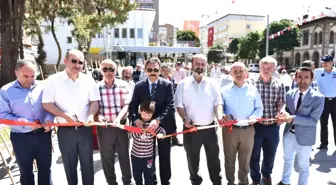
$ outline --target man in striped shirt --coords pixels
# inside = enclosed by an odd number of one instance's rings
[[[129,84],[121,79],[117,79],[115,75],[117,68],[116,63],[108,59],[101,62],[101,70],[103,73],[103,80],[98,83],[97,85],[101,99],[99,102],[99,111],[98,116],[100,121],[105,121],[112,122],[115,124],[126,124],[127,120],[126,118],[131,97],[131,90]],[[132,185],[131,178],[132,178],[130,165],[129,152],[129,140],[127,131],[115,127],[107,126],[97,126],[97,132],[103,170],[107,181],[108,185],[117,185],[114,165],[115,161],[115,153],[117,153],[122,175],[122,180],[124,185]]]
[[[145,185],[154,185],[154,162],[155,136],[150,133],[135,133],[131,132],[130,135],[133,139],[133,143],[131,151],[131,155],[133,175],[136,185],[142,185],[143,181],[142,177],[144,175]],[[148,128],[153,115],[155,111],[155,101],[143,101],[140,105],[139,111],[140,119],[144,122],[143,127]],[[161,137],[165,134],[165,130],[159,126],[154,131],[159,139]]]

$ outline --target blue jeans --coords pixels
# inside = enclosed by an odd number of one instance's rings
[[[268,126],[264,126],[258,123],[257,122],[254,126],[255,128],[254,145],[251,157],[250,166],[250,172],[251,178],[253,182],[260,182],[261,178],[261,175],[266,178],[270,178],[272,173],[276,153],[279,142],[279,129],[280,127],[276,124],[275,124]],[[260,174],[260,160],[261,148],[263,151],[263,160],[262,164],[261,173]]]
[[[35,185],[34,179],[33,168],[33,162],[35,158],[38,170],[38,185],[52,185],[51,176],[52,149],[51,132],[44,132],[44,129],[39,129],[34,132],[26,133],[15,133],[11,132],[10,136],[13,147],[18,165],[20,170],[20,181],[22,185]]]
[[[299,174],[298,185],[307,185],[308,183],[309,172],[310,160],[310,156],[312,148],[312,146],[302,146],[298,144],[296,139],[295,134],[288,132],[284,135],[283,141],[284,155],[284,165],[282,177],[282,183],[286,184],[290,184],[290,178],[292,173],[294,162],[294,158],[296,153],[298,158]]]

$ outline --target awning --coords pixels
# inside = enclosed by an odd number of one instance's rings
[[[119,51],[126,52],[133,52],[152,53],[201,53],[201,48],[199,47],[179,47],[153,46],[125,46],[119,45],[121,46],[114,46],[113,49],[114,52],[121,52]],[[105,50],[103,50],[102,49],[101,54],[105,53]],[[119,48],[116,48],[117,47]]]

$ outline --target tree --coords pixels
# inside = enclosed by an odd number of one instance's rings
[[[15,71],[15,66],[19,56],[19,51],[20,45],[22,41],[22,27],[23,17],[25,10],[25,0],[3,0],[0,1],[1,19],[1,35],[2,55],[2,59],[1,57],[2,62],[1,66],[0,87],[6,84],[11,81],[15,80],[16,78],[14,71]]]
[[[260,38],[260,34],[257,32],[250,32],[250,33],[246,35],[246,36],[239,39],[239,44],[238,57],[244,59],[249,59],[253,60],[255,59],[257,54],[258,54],[258,47]]]
[[[136,8],[137,5],[134,3],[132,3],[128,0],[108,0],[104,1],[98,0],[91,0],[91,3],[95,11],[91,12],[85,11],[80,10],[69,18],[70,22],[74,27],[72,31],[72,36],[74,36],[78,44],[78,49],[84,52],[89,52],[91,44],[92,37],[98,33],[102,31],[102,28],[107,27],[112,27],[116,25],[116,24],[120,24],[124,22],[128,19],[128,12]]]
[[[290,51],[294,49],[294,47],[299,46],[300,42],[299,29],[296,27],[289,30],[284,31],[282,35],[278,36],[271,40],[269,40],[269,55],[272,55],[275,51],[278,55],[282,56],[283,51]],[[285,29],[293,26],[293,21],[287,20],[288,19],[283,19],[283,20],[272,22],[270,25],[269,31],[270,35],[280,32]],[[259,43],[259,57],[262,58],[265,56],[266,44],[266,29],[265,29],[262,34],[261,39]]]
[[[195,43],[194,47],[199,47],[200,45],[200,41],[198,37],[197,37],[195,32],[190,30],[180,30],[178,31],[177,32],[177,41],[194,41]]]
[[[225,59],[225,55],[224,48],[222,45],[216,45],[212,47],[211,47],[208,52],[207,57],[209,62],[219,63],[221,61]]]
[[[233,55],[237,54],[239,47],[238,49],[239,40],[240,39],[237,38],[233,39],[229,45],[228,49],[227,47],[227,52],[230,53],[235,54]]]

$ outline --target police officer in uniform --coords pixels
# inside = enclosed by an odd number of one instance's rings
[[[328,143],[328,123],[329,115],[331,115],[332,123],[333,123],[334,139],[335,145],[336,143],[336,69],[333,65],[333,57],[329,55],[325,55],[321,60],[322,68],[316,69],[315,72],[315,79],[317,83],[319,90],[325,97],[325,103],[323,112],[320,119],[321,129],[320,137],[321,139],[321,143],[318,149],[327,149]]]

